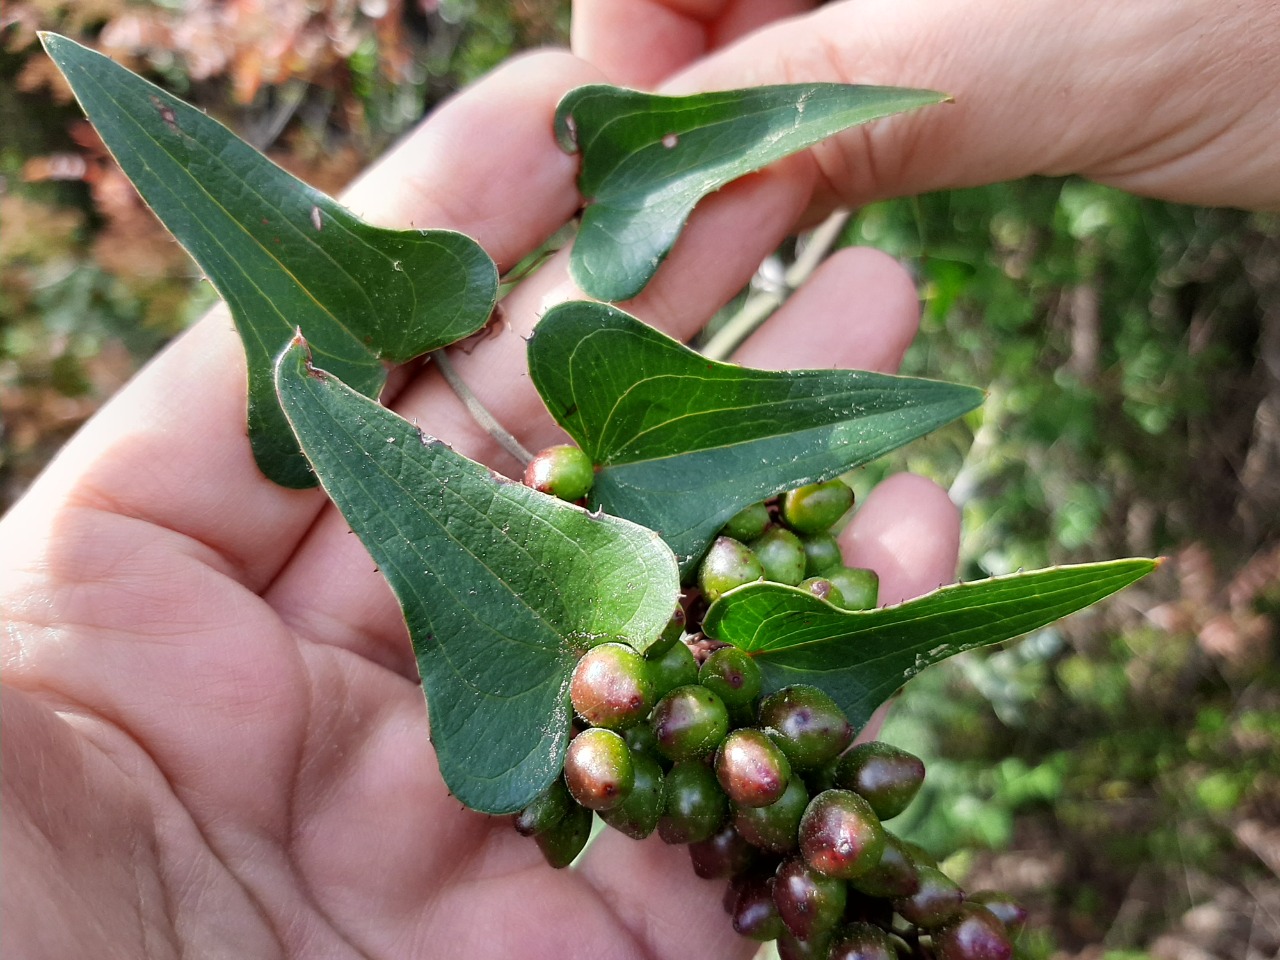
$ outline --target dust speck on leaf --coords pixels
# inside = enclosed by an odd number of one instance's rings
[[[669,149],[673,149],[678,145],[679,139],[677,134],[673,133],[668,133],[663,137],[661,142],[664,148]]]
[[[318,206],[312,205],[310,212],[311,222],[315,230],[319,231],[323,229],[323,223],[321,210]]]

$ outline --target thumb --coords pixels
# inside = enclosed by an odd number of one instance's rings
[[[1082,0],[1071,5],[1047,0],[846,0],[766,27],[699,61],[667,82],[663,92],[680,93],[762,84],[824,81],[922,87],[948,92],[956,101],[846,131],[812,149],[816,196],[827,205],[855,205],[888,197],[995,182],[1033,174],[1078,174],[1132,191],[1174,201],[1280,210],[1280,155],[1272,149],[1280,132],[1280,4],[1265,0],[1225,4],[1210,0]]]

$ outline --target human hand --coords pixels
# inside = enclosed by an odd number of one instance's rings
[[[0,607],[4,620],[2,815],[6,863],[2,890],[7,946],[22,957],[198,955],[248,957],[519,956],[523,957],[746,956],[755,946],[735,937],[719,908],[720,887],[694,877],[683,849],[606,834],[576,870],[553,872],[506,821],[471,813],[448,796],[426,736],[426,713],[404,624],[389,589],[340,515],[318,492],[278,488],[257,472],[244,432],[244,356],[226,313],[219,310],[170,347],[94,418],[0,525]],[[505,270],[534,248],[577,209],[573,161],[555,147],[550,118],[559,95],[598,73],[564,54],[542,54],[515,62],[445,107],[354,187],[346,201],[358,213],[383,224],[455,228],[475,235]],[[744,348],[738,359],[759,365],[895,367],[915,330],[917,304],[909,279],[889,258],[867,251],[842,251]],[[629,309],[677,336],[688,336],[748,278],[808,202],[808,192],[785,167],[736,183],[704,203],[647,292]],[[844,534],[849,562],[878,569],[887,603],[951,580],[958,534],[956,514],[942,490],[905,476],[880,486]],[[452,352],[457,370],[492,411],[534,449],[561,439],[527,380],[523,339],[547,304],[571,295],[561,255],[505,300],[499,332]],[[515,469],[428,365],[400,374],[391,405],[461,452],[511,474]]]
[[[817,206],[858,205],[877,199],[996,182],[1029,175],[1074,173],[1130,191],[1172,201],[1280,210],[1280,8],[1271,0],[1223,4],[1207,0],[1087,0],[1067,5],[1048,0],[899,0],[893,3],[845,0],[817,8],[807,0],[574,0],[574,51],[606,71],[613,82],[678,93],[770,83],[830,81],[925,87],[950,93],[957,102],[851,130],[813,148],[809,168],[793,168],[818,188]]]

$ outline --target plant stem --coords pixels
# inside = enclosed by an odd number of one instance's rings
[[[786,301],[789,295],[806,281],[830,252],[850,215],[848,210],[837,210],[809,234],[808,240],[794,262],[784,275],[784,281],[780,288],[756,291],[708,342],[702,353],[712,360],[725,360]]]
[[[430,357],[437,366],[443,377],[477,423],[508,453],[523,465],[527,465],[533,458],[532,454],[510,433],[502,426],[461,378],[448,358],[446,350],[442,348],[431,353]]]

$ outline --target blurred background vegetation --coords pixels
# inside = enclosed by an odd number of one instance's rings
[[[973,653],[926,672],[903,693],[885,735],[927,759],[926,795],[902,830],[943,856],[970,887],[1003,886],[1027,901],[1035,920],[1019,947],[1024,957],[1264,960],[1280,953],[1280,218],[1146,201],[1074,179],[1036,179],[877,205],[851,218],[839,242],[871,244],[897,255],[919,276],[924,323],[905,372],[986,385],[990,398],[980,414],[861,472],[856,483],[865,489],[887,470],[909,467],[945,483],[966,514],[961,576],[972,578],[1050,563],[1136,554],[1168,556],[1160,572],[1111,603],[997,652]],[[0,14],[0,510],[9,506],[68,435],[158,348],[203,310],[212,294],[108,158],[36,43],[35,30],[54,29],[93,45],[216,115],[290,171],[334,192],[440,99],[522,47],[565,42],[568,6],[556,0],[11,0]]]

